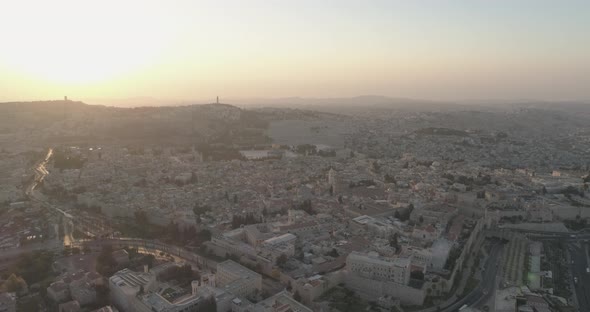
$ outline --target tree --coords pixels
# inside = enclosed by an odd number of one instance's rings
[[[134,214],[135,220],[138,225],[140,225],[144,226],[149,224],[148,217],[146,212],[142,210],[138,210],[134,212]]]
[[[301,296],[298,291],[299,290],[296,290],[293,296],[293,299],[299,302],[301,302]]]
[[[65,235],[65,232],[63,222],[63,216],[62,218],[60,214],[60,220],[58,222],[58,233],[59,239],[63,239]]]
[[[204,300],[200,306],[198,311],[207,312],[215,312],[217,311],[217,307],[215,298],[212,295]]]
[[[305,211],[306,212],[311,215],[315,215],[315,212],[312,206],[311,200],[307,199],[309,200],[305,200],[300,204],[298,205],[296,209]]]
[[[191,173],[190,183],[193,184],[198,183],[198,179],[196,174],[193,170]]]
[[[385,183],[396,183],[396,181],[395,177],[388,174],[386,174],[384,178]]]
[[[104,245],[101,252],[97,258],[96,267],[97,272],[104,276],[111,276],[115,272],[117,268],[117,264],[112,254],[112,247],[108,245]]]
[[[374,161],[372,164],[373,171],[378,173],[379,172],[380,172],[381,167],[378,163],[377,161]]]
[[[446,280],[444,279],[442,279],[441,284],[441,288],[446,291],[447,287],[447,285],[448,285]]]
[[[277,257],[276,261],[276,265],[279,267],[283,267],[286,263],[288,260],[288,259],[287,255],[283,253],[278,257]]]
[[[96,294],[96,304],[99,306],[105,306],[110,304],[109,295],[109,289],[107,285],[100,285],[100,284],[95,286]]]
[[[143,265],[147,265],[149,269],[150,268],[153,267],[154,262],[155,260],[155,256],[151,254],[146,254],[139,260],[139,264]]]
[[[410,205],[399,214],[399,218],[401,221],[405,221],[409,220],[412,212],[414,208],[413,204],[408,204]],[[395,217],[395,214],[394,215]]]
[[[168,233],[168,234],[173,241],[179,241],[183,239],[181,236],[181,231],[178,225],[172,221],[170,221],[166,228],[166,233]]]
[[[577,188],[573,186],[570,185],[561,192],[567,196],[568,195],[574,195],[583,196],[583,192],[582,192]]]
[[[26,282],[20,277],[12,273],[9,277],[0,287],[0,291],[7,292],[14,292],[19,293],[25,290],[26,290],[27,286]]]
[[[398,237],[398,233],[393,233],[395,234],[391,235],[389,242],[390,246],[396,248],[396,250],[398,250],[400,246],[399,247]]]
[[[421,225],[424,221],[424,219],[422,215],[421,214],[419,218],[419,222]]]
[[[334,248],[327,254],[330,256],[334,258],[340,257],[339,256],[339,255],[338,251]]]
[[[206,212],[210,211],[210,207],[206,205],[200,205],[199,203],[195,203],[194,207],[193,208],[193,213],[197,216],[199,216],[206,213]]]
[[[188,264],[181,266],[171,266],[170,268],[166,269],[160,273],[157,277],[158,281],[166,282],[172,280],[176,280],[182,283],[188,283],[193,280],[200,278],[192,269],[192,267]]]
[[[22,277],[26,282],[28,284],[33,284],[43,280],[50,276],[52,270],[53,258],[53,254],[49,252],[35,251],[37,252],[21,254],[18,259],[14,267],[10,269],[10,272],[14,273],[18,276]]]
[[[202,229],[197,235],[198,239],[203,242],[206,241],[210,241],[212,236],[211,231],[207,229]]]
[[[411,279],[424,280],[424,273],[421,271],[412,271],[410,274]]]
[[[238,228],[243,225],[255,224],[261,222],[261,218],[258,217],[251,213],[249,213],[244,216],[245,215],[233,215],[232,218],[232,228],[234,229]]]

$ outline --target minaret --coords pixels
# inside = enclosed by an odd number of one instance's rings
[[[331,167],[328,173],[328,183],[330,186],[332,191],[332,195],[336,194],[337,192],[336,185],[337,187],[337,175],[336,171],[332,168]]]
[[[216,104],[219,104],[219,96],[217,96],[216,100]]]
[[[198,292],[200,284],[201,283],[197,280],[193,280],[191,283],[192,293],[193,296],[196,296]]]

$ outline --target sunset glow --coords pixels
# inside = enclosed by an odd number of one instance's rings
[[[201,99],[223,94],[227,97],[267,96],[272,97],[302,96],[321,97],[340,95],[380,94],[391,96],[448,99],[501,97],[505,98],[582,99],[590,97],[586,85],[590,84],[590,43],[587,35],[590,7],[587,1],[568,1],[568,5],[551,1],[427,1],[418,3],[411,1],[247,1],[77,1],[63,0],[51,1],[24,0],[4,3],[0,15],[2,46],[0,50],[0,98],[19,98],[25,89],[34,98],[55,97],[65,93],[77,98],[113,98],[144,96]],[[564,78],[571,80],[557,91],[552,85]]]

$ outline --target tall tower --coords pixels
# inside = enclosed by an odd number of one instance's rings
[[[332,168],[331,167],[328,173],[328,184],[330,185],[333,194],[336,194],[337,190],[336,188],[337,184],[337,175],[336,171]]]
[[[219,104],[219,96],[217,96],[216,100],[216,104]]]
[[[196,296],[198,292],[200,284],[201,283],[197,280],[193,280],[191,283],[192,293],[193,296]]]

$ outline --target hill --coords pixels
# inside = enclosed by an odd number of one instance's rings
[[[91,105],[74,101],[39,101],[37,102],[20,102],[0,103],[0,133],[6,141],[6,137],[25,138],[53,144],[60,144],[80,142],[126,141],[152,143],[166,142],[173,143],[244,143],[264,142],[266,138],[262,134],[268,123],[255,112],[243,110],[235,106],[224,104],[214,104],[160,107],[146,107],[126,108]]]

